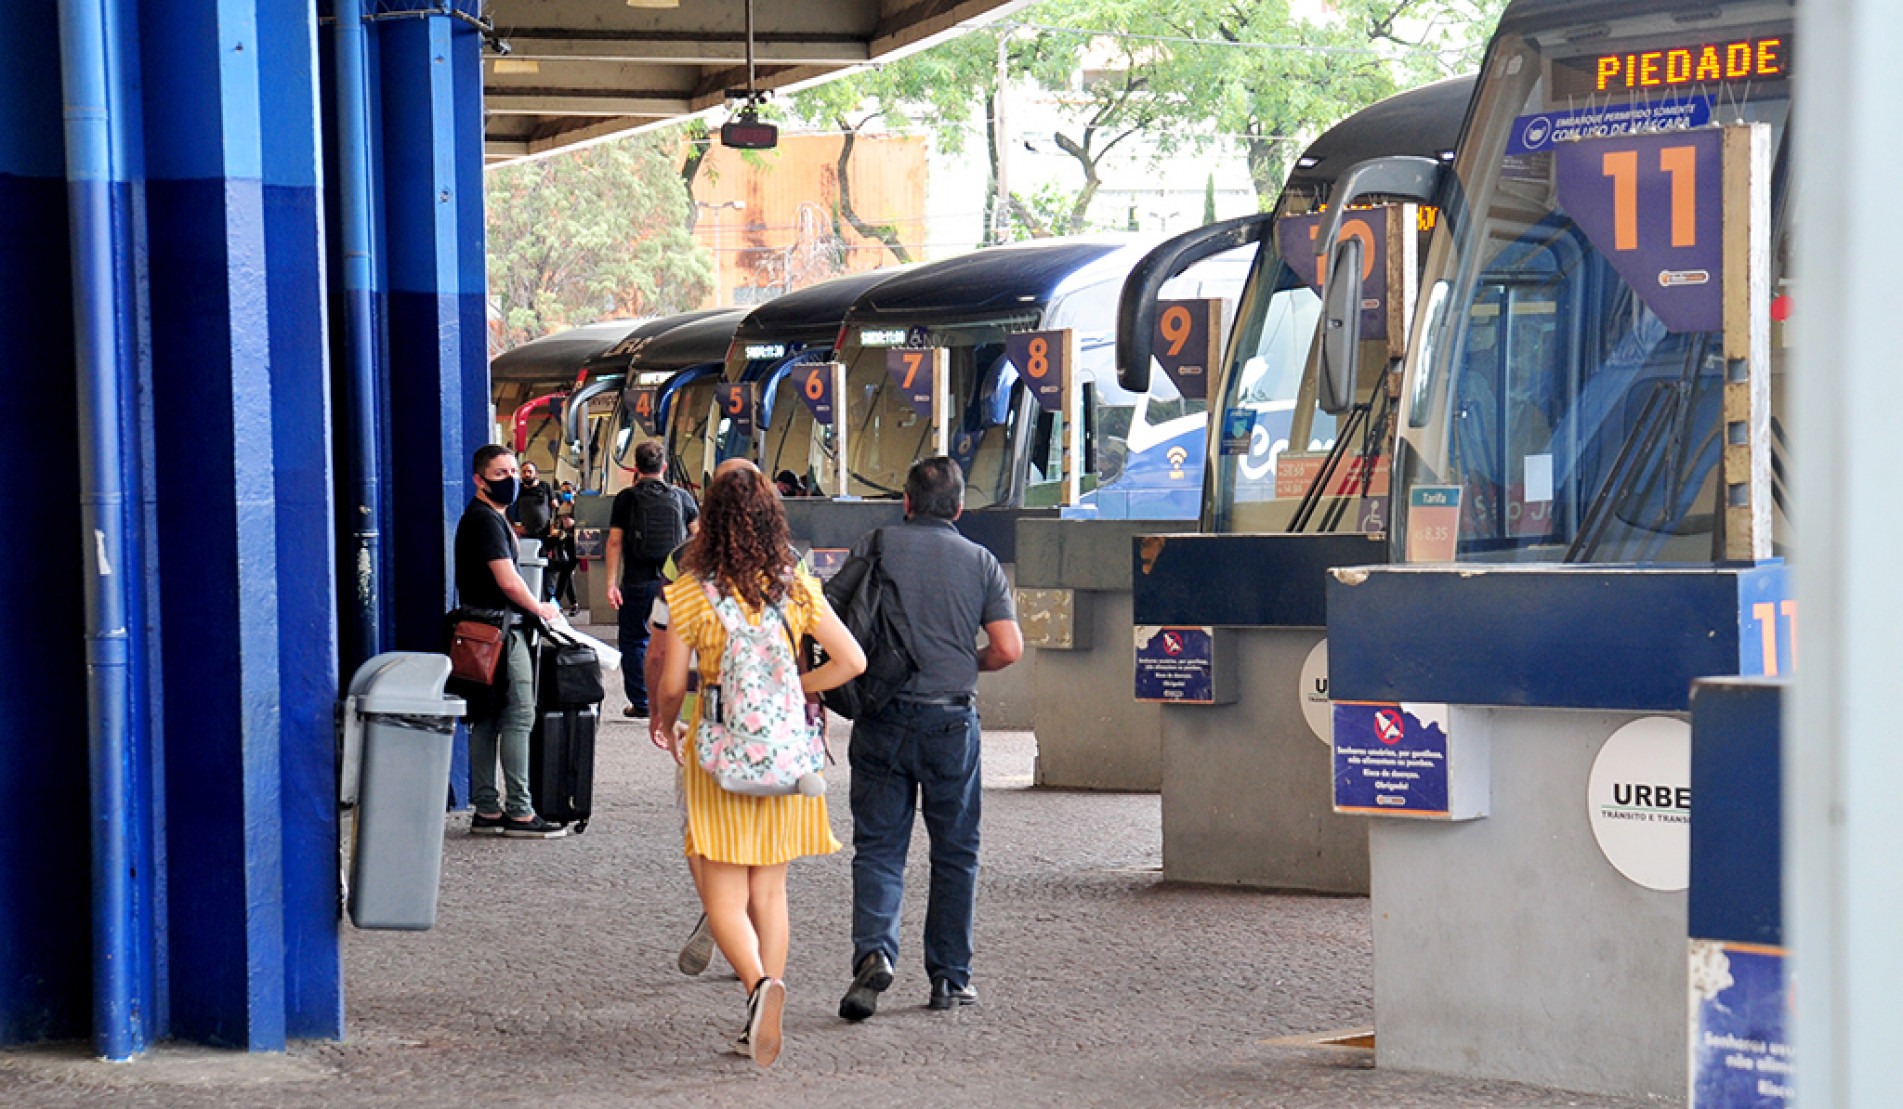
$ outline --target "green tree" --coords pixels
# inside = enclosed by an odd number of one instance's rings
[[[665,315],[696,308],[712,289],[711,261],[687,230],[691,206],[672,141],[636,137],[491,170],[485,175],[490,295],[502,317],[504,349],[556,330],[618,315]]]

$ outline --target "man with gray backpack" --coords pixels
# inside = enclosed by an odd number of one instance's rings
[[[904,679],[893,688],[867,683],[861,704],[834,707],[855,716],[849,750],[853,823],[853,979],[838,1008],[842,1018],[861,1021],[875,1014],[879,995],[892,984],[898,952],[905,863],[916,811],[924,821],[930,844],[931,869],[923,940],[923,960],[931,985],[928,1007],[945,1011],[977,1002],[971,971],[980,821],[980,727],[975,696],[978,673],[1006,668],[1022,655],[1022,639],[1005,575],[993,554],[959,534],[953,524],[963,509],[964,475],[956,460],[939,455],[913,463],[905,483],[906,522],[863,538],[836,580],[853,578],[893,592],[903,618],[902,644],[882,644],[883,635],[869,634],[868,657],[892,648],[912,665],[894,668]],[[866,589],[833,600],[853,608]],[[987,645],[975,646],[982,629]]]
[[[612,509],[605,554],[609,603],[618,610],[618,646],[623,655],[622,671],[628,702],[623,715],[632,718],[649,716],[649,696],[644,673],[649,638],[648,617],[655,598],[663,586],[661,570],[670,554],[694,531],[700,513],[690,493],[664,482],[665,452],[661,441],[647,440],[634,449],[637,483],[617,494]]]

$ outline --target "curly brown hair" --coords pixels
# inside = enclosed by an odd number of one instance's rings
[[[686,548],[681,565],[702,581],[714,583],[722,592],[739,597],[753,607],[785,599],[795,564],[788,527],[780,499],[757,469],[743,468],[715,477],[707,488],[699,520],[699,532]]]

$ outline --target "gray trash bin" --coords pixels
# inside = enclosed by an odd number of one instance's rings
[[[539,600],[543,597],[544,578],[548,560],[542,555],[540,540],[526,539],[520,542],[520,554],[517,561],[519,571],[532,596]]]
[[[391,651],[366,661],[353,676],[346,701],[345,767],[360,766],[355,794],[357,803],[348,908],[352,922],[361,929],[423,930],[434,925],[441,871],[445,812],[455,724],[465,713],[465,702],[443,694],[449,674],[449,658],[440,654]],[[352,784],[346,779],[343,796],[348,800]]]

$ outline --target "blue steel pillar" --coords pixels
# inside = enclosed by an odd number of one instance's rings
[[[376,22],[382,129],[382,192],[386,220],[390,405],[388,413],[391,577],[392,644],[399,649],[440,649],[441,620],[452,591],[450,552],[454,525],[470,494],[468,479],[472,431],[486,421],[486,337],[480,225],[484,206],[481,190],[480,38],[475,29],[445,13]],[[480,414],[468,413],[476,375],[483,381]],[[456,0],[457,7],[475,16],[476,0]]]
[[[260,78],[261,40],[257,4],[240,0],[152,1],[138,39],[144,76],[154,441],[162,630],[159,667],[163,682],[172,1032],[192,1039],[262,1050],[281,1049],[286,1033],[284,818],[280,750],[279,588],[269,275],[261,137],[267,110]],[[300,126],[280,97],[274,80],[269,91],[271,127]]]
[[[339,924],[337,770],[331,711],[337,697],[338,657],[329,400],[316,31],[307,0],[258,0],[265,113],[263,164],[264,237],[269,261],[267,285],[277,544],[278,640],[283,841],[285,1033],[294,1038],[341,1038],[344,1025]]]
[[[88,773],[84,628],[72,603],[83,591],[76,392],[69,386],[74,360],[74,320],[65,151],[62,136],[58,9],[54,0],[8,6],[9,39],[34,46],[15,50],[0,71],[0,351],[0,394],[26,401],[31,417],[11,422],[8,444],[12,457],[30,461],[34,474],[35,532],[63,555],[39,554],[12,588],[0,590],[0,728],[0,782],[32,785],[11,791],[9,819],[0,825],[0,940],[0,1045],[85,1035],[90,1026]]]

